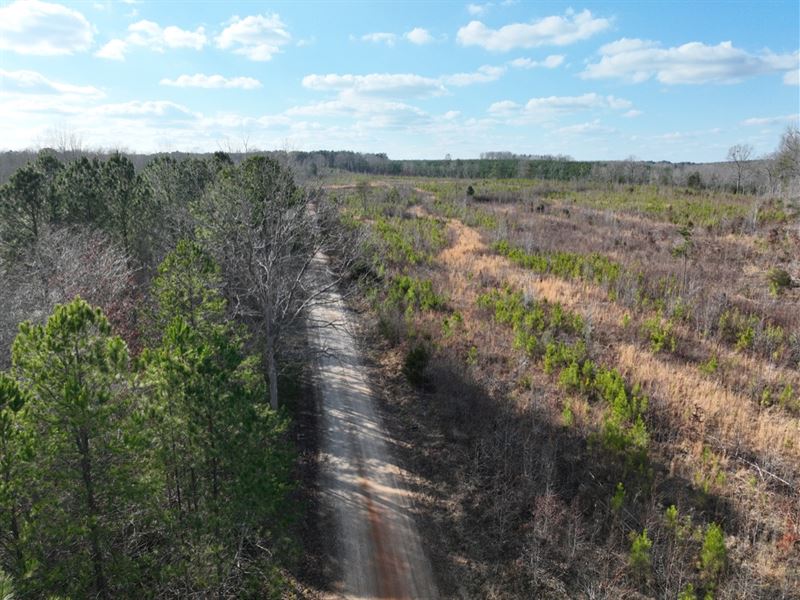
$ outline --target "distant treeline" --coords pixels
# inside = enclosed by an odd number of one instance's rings
[[[448,156],[438,160],[392,160],[384,153],[366,153],[328,150],[306,151],[269,151],[198,153],[171,152],[154,155],[123,153],[139,172],[156,156],[164,156],[179,161],[189,158],[207,160],[223,155],[235,165],[254,155],[267,156],[290,168],[298,179],[312,179],[335,172],[347,172],[366,175],[440,177],[467,179],[524,178],[564,181],[585,181],[604,184],[638,184],[671,185],[741,192],[774,194],[794,190],[798,176],[800,136],[796,128],[789,127],[775,152],[755,160],[749,159],[749,151],[746,160],[708,163],[640,161],[634,157],[613,161],[579,161],[563,155],[527,155],[496,151],[482,153],[479,159],[452,159]],[[37,157],[38,152],[30,150],[0,153],[0,184],[6,182],[14,171]],[[81,147],[40,150],[66,163],[83,156],[104,159],[114,153],[99,151],[87,151]]]
[[[447,177],[470,179],[501,178],[532,178],[564,181],[590,179],[600,168],[621,165],[614,170],[618,179],[623,180],[632,171],[623,167],[629,161],[577,161],[565,156],[534,156],[495,152],[485,153],[478,159],[400,160],[392,160],[384,153],[362,153],[350,151],[320,151],[262,151],[243,153],[227,153],[234,165],[255,154],[268,156],[291,166],[300,174],[313,177],[332,171],[342,171],[361,174],[402,176]],[[0,154],[0,183],[4,183],[15,170],[35,159],[38,153],[34,151],[8,151]],[[68,150],[47,149],[48,153],[64,161],[74,160],[80,156],[94,157],[102,159],[113,153],[98,151]],[[122,152],[138,170],[150,162],[154,155]],[[214,153],[195,153],[173,152],[165,155],[179,161],[188,158],[210,159]],[[639,176],[642,167],[647,171],[660,167],[670,166],[670,163],[645,163],[636,161],[640,165]]]

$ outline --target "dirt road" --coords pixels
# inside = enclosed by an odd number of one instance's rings
[[[343,597],[356,599],[432,599],[438,596],[430,565],[424,553],[410,509],[410,499],[399,478],[399,469],[390,454],[389,440],[374,406],[365,371],[353,338],[352,323],[340,296],[335,290],[328,292],[327,302],[311,309],[309,336],[312,346],[326,353],[317,361],[316,382],[321,404],[321,488],[324,502],[332,516],[336,539],[332,541],[335,562],[338,566],[340,592]],[[327,278],[327,260],[319,255],[314,263],[315,277]],[[331,323],[335,326],[314,327]]]

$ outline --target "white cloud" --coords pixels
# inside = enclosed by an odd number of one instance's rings
[[[198,27],[195,31],[185,30],[172,25],[162,29],[157,23],[147,20],[143,20],[128,26],[129,34],[127,39],[128,43],[136,45],[149,47],[161,51],[164,47],[175,48],[189,48],[200,50],[206,43],[207,39],[203,27]]]
[[[627,118],[635,118],[642,115],[643,113],[642,111],[634,109],[624,112],[623,116]]]
[[[557,67],[564,63],[565,57],[564,55],[551,55],[546,57],[543,61],[535,61],[529,58],[518,58],[509,62],[510,65],[517,68],[530,69],[541,67],[552,69]]]
[[[759,117],[749,118],[743,121],[742,120],[742,125],[749,126],[758,126],[771,125],[796,122],[800,119],[800,114],[792,114],[788,115],[771,117]]]
[[[20,93],[25,94],[60,94],[99,98],[104,96],[104,92],[93,86],[79,86],[51,80],[37,72],[25,70],[11,71],[0,69],[0,94]]]
[[[176,79],[172,80],[164,78],[159,83],[166,86],[186,88],[190,87],[195,88],[203,88],[210,89],[219,88],[251,90],[262,87],[262,85],[258,80],[248,77],[237,77],[227,78],[221,75],[214,75],[197,74],[193,75],[181,75]]]
[[[140,101],[136,100],[122,103],[107,104],[94,107],[92,111],[95,115],[112,116],[125,118],[148,117],[155,117],[175,119],[192,119],[198,116],[185,106],[169,101]]]
[[[797,67],[798,53],[778,55],[765,51],[759,54],[752,54],[735,47],[728,41],[712,46],[697,42],[690,42],[676,47],[664,48],[657,42],[635,39],[624,38],[600,47],[600,61],[587,66],[580,75],[585,79],[619,78],[634,82],[642,82],[654,77],[661,83],[672,84],[734,83],[751,76],[773,72],[787,72]]]
[[[533,98],[528,101],[526,105],[526,110],[546,110],[572,112],[578,110],[602,108],[608,108],[618,110],[630,109],[633,105],[630,101],[612,96],[604,96],[593,93],[589,93],[579,96],[554,96]]]
[[[311,74],[303,77],[302,86],[316,91],[345,93],[369,96],[381,96],[397,98],[421,98],[445,95],[448,91],[446,86],[460,87],[498,80],[505,72],[507,67],[485,65],[472,72],[443,75],[435,78],[409,73],[392,74],[388,73],[375,73],[363,75],[343,74]]]
[[[632,103],[628,100],[612,96],[605,96],[594,93],[589,93],[577,96],[552,96],[531,98],[525,105],[509,100],[505,100],[492,103],[487,109],[489,114],[493,117],[507,120],[511,123],[520,124],[542,123],[556,120],[561,117],[574,114],[602,111],[627,111],[626,114],[634,112]]]
[[[596,119],[591,122],[587,122],[563,127],[556,129],[556,133],[567,135],[582,135],[605,134],[613,133],[615,130],[610,127],[602,125],[600,121]]]
[[[373,33],[369,33],[361,36],[361,40],[370,42],[375,43],[381,43],[385,44],[389,46],[394,46],[397,40],[398,36],[394,33],[382,32],[377,32]]]
[[[79,12],[61,5],[33,0],[19,0],[0,8],[0,50],[7,50],[22,54],[47,56],[71,54],[88,50],[93,40],[93,30],[87,19]]]
[[[93,55],[97,57],[112,60],[124,60],[127,48],[127,44],[124,40],[118,39],[113,39],[107,43]]]
[[[515,102],[508,100],[493,103],[489,106],[488,111],[490,114],[498,116],[509,116],[521,110],[522,106]]]
[[[302,81],[302,85],[307,88],[318,91],[327,91],[348,92],[358,94],[403,97],[426,97],[444,94],[446,90],[439,80],[412,74],[381,74],[375,73],[366,75],[336,74],[318,75],[314,74],[305,76]]]
[[[651,139],[662,142],[666,142],[675,143],[679,142],[684,143],[688,140],[707,137],[711,135],[716,135],[723,131],[719,128],[710,128],[712,129],[688,131],[676,131],[652,136]]]
[[[541,62],[541,66],[548,68],[555,68],[564,63],[565,57],[564,55],[549,55]]]
[[[503,52],[518,48],[530,48],[545,45],[553,45],[562,46],[586,39],[609,28],[612,22],[608,19],[593,17],[589,9],[578,13],[568,10],[564,16],[551,16],[529,23],[516,23],[507,25],[497,29],[491,29],[479,21],[473,21],[458,30],[457,37],[458,42],[465,46],[477,45],[487,50]]]
[[[299,115],[312,116],[336,116],[353,113],[368,114],[384,113],[388,110],[420,114],[425,114],[421,110],[406,103],[387,101],[379,101],[353,96],[333,100],[293,107],[287,110],[286,114],[292,116]]]
[[[444,76],[440,79],[445,84],[459,87],[471,85],[477,83],[484,83],[494,81],[500,78],[504,74],[506,69],[503,67],[485,65],[478,68],[475,72],[469,73],[460,73]]]
[[[244,18],[234,17],[229,24],[215,40],[218,47],[222,49],[232,49],[235,53],[243,55],[254,61],[269,61],[276,54],[281,52],[281,47],[291,42],[291,36],[278,14],[249,16]]]
[[[416,27],[401,36],[397,34],[389,32],[374,32],[365,34],[358,38],[351,35],[350,40],[360,39],[362,41],[378,44],[384,44],[390,47],[395,46],[397,42],[403,39],[416,45],[423,45],[431,43],[435,41],[435,39],[428,30],[420,27]]]
[[[800,85],[800,69],[794,69],[784,74],[783,81],[786,85],[792,85],[796,86]]]
[[[490,3],[483,4],[469,3],[466,8],[470,15],[474,16],[478,16],[483,14],[488,11],[492,4]]]
[[[444,113],[443,118],[444,119],[449,121],[457,118],[461,115],[461,111],[451,110]]]
[[[424,45],[433,42],[434,40],[433,36],[424,28],[417,27],[404,34],[405,38],[412,43],[418,45]]]
[[[208,41],[203,27],[199,27],[194,30],[185,30],[175,26],[169,26],[162,28],[157,22],[142,20],[128,26],[128,34],[125,39],[112,39],[94,53],[95,57],[113,60],[124,60],[126,53],[130,51],[131,46],[145,47],[158,52],[163,52],[165,48],[189,48],[197,50],[201,50]]]

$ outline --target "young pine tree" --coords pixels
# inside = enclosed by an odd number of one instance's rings
[[[155,445],[167,482],[167,502],[170,515],[171,568],[182,594],[188,595],[202,589],[225,595],[241,583],[242,578],[262,573],[264,554],[257,550],[271,544],[270,536],[279,531],[289,463],[281,438],[285,422],[264,403],[263,377],[258,372],[259,360],[244,353],[242,335],[225,319],[225,303],[220,292],[219,267],[195,244],[183,240],[162,264],[152,288],[156,306],[156,323],[165,323],[159,346],[144,353],[145,379],[151,393],[151,412],[155,417]],[[243,545],[251,550],[243,553]]]
[[[18,490],[29,509],[24,538],[27,559],[23,590],[28,595],[66,594],[72,597],[112,598],[130,593],[139,577],[140,534],[147,529],[147,506],[152,478],[147,462],[148,450],[141,435],[142,423],[135,412],[128,384],[128,353],[124,342],[110,331],[109,323],[102,312],[78,298],[66,305],[58,305],[45,325],[22,324],[12,350],[13,370],[27,399],[23,425],[31,437],[26,464],[28,480],[24,490]]]

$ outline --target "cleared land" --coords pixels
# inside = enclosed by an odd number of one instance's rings
[[[390,431],[407,442],[396,449],[409,476],[423,536],[444,597],[629,597],[800,598],[800,326],[800,232],[797,201],[654,187],[594,187],[525,181],[382,180],[369,187],[331,191],[348,197],[348,223],[371,230],[375,252],[364,268],[362,306],[372,318],[371,357]]]

